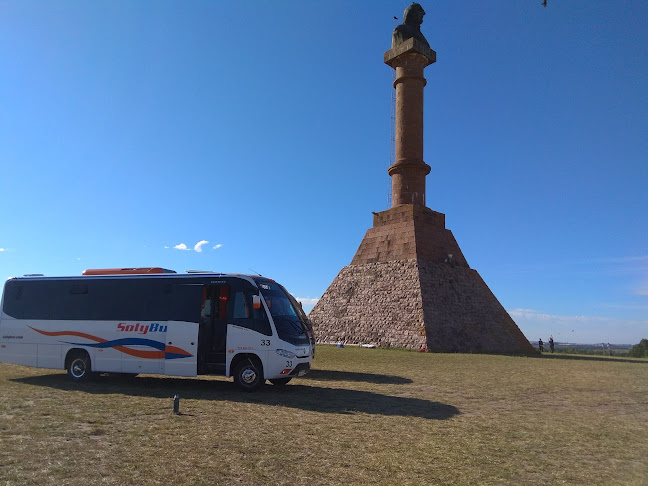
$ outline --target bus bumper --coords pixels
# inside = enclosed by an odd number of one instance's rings
[[[289,376],[293,377],[296,376],[300,377],[305,375],[306,374],[310,371],[310,363],[300,363],[290,372]]]

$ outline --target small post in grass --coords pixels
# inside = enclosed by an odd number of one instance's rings
[[[180,397],[177,393],[174,397],[173,408],[173,413],[177,415],[179,415],[180,414],[179,409]]]

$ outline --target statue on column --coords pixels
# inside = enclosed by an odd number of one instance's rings
[[[428,42],[422,33],[420,27],[422,23],[425,12],[419,3],[413,3],[405,9],[403,16],[403,23],[397,26],[394,30],[392,37],[392,48],[393,48],[411,38],[415,38],[427,47],[430,47]]]

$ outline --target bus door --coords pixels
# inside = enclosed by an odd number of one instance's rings
[[[222,285],[204,285],[203,290],[203,298],[199,325],[198,348],[198,362],[199,372],[206,373],[225,372],[225,357],[227,337],[227,328],[228,312],[230,301],[230,285]]]

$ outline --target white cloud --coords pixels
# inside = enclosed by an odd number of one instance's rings
[[[307,314],[310,313],[310,312],[320,299],[318,298],[309,298],[295,297],[296,300],[302,304],[303,309]]]
[[[0,252],[2,252],[6,250],[4,248],[0,248]]]
[[[208,243],[208,241],[206,240],[201,240],[194,246],[194,250],[197,252],[202,252],[202,246]]]
[[[313,306],[317,304],[317,302],[321,299],[317,298],[307,298],[295,297],[295,301],[296,300],[304,305],[311,305]]]
[[[173,245],[173,249],[181,250],[186,251],[194,251],[202,254],[204,247],[210,242],[207,240],[201,240],[195,244],[193,248],[188,247],[185,243],[181,243],[174,246]],[[214,249],[218,249],[222,247],[222,244],[218,244],[212,247]],[[165,246],[164,249],[169,249],[169,246]]]
[[[203,247],[209,243],[207,240],[201,240],[194,245],[193,249],[189,247],[184,243],[176,244],[178,245],[173,246],[174,249],[186,251],[194,251],[199,253],[203,253]],[[219,248],[223,245],[218,244],[213,249]],[[165,246],[165,248],[169,249],[169,246]]]

